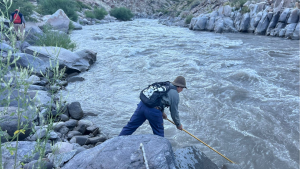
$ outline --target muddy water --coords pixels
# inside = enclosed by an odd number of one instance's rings
[[[179,75],[186,77],[188,89],[180,93],[180,103],[179,108],[181,120],[184,128],[227,157],[246,169],[295,169],[299,167],[299,41],[293,41],[280,38],[261,36],[255,36],[251,34],[217,34],[209,32],[190,31],[186,28],[174,27],[168,27],[158,24],[157,20],[135,20],[131,22],[120,22],[90,26],[85,26],[79,31],[73,31],[70,38],[78,44],[78,49],[90,49],[97,52],[97,61],[88,72],[80,74],[86,81],[70,83],[62,93],[68,95],[67,102],[79,101],[84,111],[96,112],[99,116],[86,118],[100,126],[101,130],[113,137],[117,136],[129,120],[139,101],[139,92],[149,84],[158,81],[172,81]],[[178,130],[169,122],[165,120],[165,137],[170,140],[174,150],[188,146],[196,146],[220,167],[228,161],[184,132]],[[148,123],[144,123],[134,134],[147,134],[152,132]],[[170,119],[170,114],[168,110],[167,114]]]

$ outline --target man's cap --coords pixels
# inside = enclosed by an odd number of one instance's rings
[[[180,76],[176,77],[176,79],[171,83],[174,85],[180,87],[187,88],[186,85],[186,81],[184,77],[183,76]]]

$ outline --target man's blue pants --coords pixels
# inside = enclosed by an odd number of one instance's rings
[[[164,137],[164,132],[163,121],[162,112],[159,110],[154,108],[150,108],[145,105],[141,100],[140,102],[137,106],[137,108],[131,118],[127,125],[124,127],[119,135],[119,136],[126,135],[130,135],[140,126],[144,123],[146,119],[148,120],[153,131],[153,134],[158,135]]]

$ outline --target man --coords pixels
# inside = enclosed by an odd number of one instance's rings
[[[164,107],[169,107],[170,113],[171,111],[171,116],[173,120],[176,125],[177,129],[182,130],[183,128],[181,123],[180,122],[179,114],[178,110],[179,98],[179,93],[184,89],[182,88],[186,88],[186,82],[184,77],[182,76],[178,76],[174,81],[170,83],[170,90],[165,94],[167,95],[163,96],[161,102],[163,106],[162,108],[154,107],[156,108],[151,108],[146,106],[141,100],[137,107],[137,108],[131,118],[127,125],[123,128],[119,136],[126,135],[131,135],[137,128],[143,124],[146,119],[148,120],[153,131],[153,134],[158,135],[164,137],[164,133],[163,120],[167,118],[167,116],[164,112]]]
[[[10,20],[14,25],[14,29],[17,36],[17,38],[22,39],[23,39],[24,33],[23,33],[25,26],[25,21],[24,16],[20,13],[18,9],[17,9],[11,14],[10,19]],[[22,24],[24,24],[24,28],[23,26]]]

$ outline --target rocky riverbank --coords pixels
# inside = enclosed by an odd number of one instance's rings
[[[6,130],[11,139],[20,128],[24,127],[25,129],[19,133],[18,141],[11,141],[3,136],[1,137],[2,145],[2,164],[4,168],[12,168],[13,164],[17,168],[24,168],[29,169],[34,168],[42,162],[44,167],[49,169],[56,168],[93,168],[124,168],[143,168],[147,165],[151,168],[183,168],[187,166],[191,168],[206,168],[218,169],[217,165],[207,158],[204,154],[194,147],[190,147],[179,149],[174,153],[171,146],[170,142],[165,138],[153,135],[140,135],[110,138],[107,133],[101,132],[101,126],[106,124],[94,124],[90,121],[82,119],[87,116],[95,116],[95,113],[87,112],[83,111],[79,102],[67,103],[56,93],[70,83],[83,80],[76,76],[80,73],[89,70],[92,65],[96,63],[97,59],[97,53],[89,50],[83,50],[74,52],[61,48],[49,46],[34,46],[35,42],[43,33],[43,25],[47,23],[53,26],[55,30],[62,34],[67,33],[70,21],[66,16],[62,10],[59,10],[51,16],[44,17],[41,23],[27,27],[24,41],[17,41],[15,47],[6,35],[1,34],[1,40],[0,48],[2,61],[5,62],[16,60],[16,63],[9,66],[10,71],[2,77],[9,79],[14,79],[11,85],[13,93],[5,92],[1,93],[0,98],[2,101],[9,98],[13,101],[6,105],[3,101],[1,107],[1,118],[0,126],[3,131]],[[31,108],[26,109],[27,105],[22,105],[18,99],[20,93],[14,82],[18,77],[12,69],[16,67],[20,68],[25,67],[32,69],[32,75],[24,79],[29,83],[28,90],[20,92],[30,101]],[[45,152],[45,156],[41,156],[37,149],[37,145],[46,138]],[[20,124],[17,114],[19,107],[27,110],[24,114]],[[64,68],[64,74],[60,80],[51,81],[57,76],[58,70]],[[18,152],[16,156],[11,152],[11,148],[17,148]],[[11,57],[10,52],[17,50]],[[49,132],[49,125],[53,126]],[[5,88],[7,84],[1,84]],[[48,124],[49,119],[53,122]],[[54,67],[57,62],[57,68]]]

